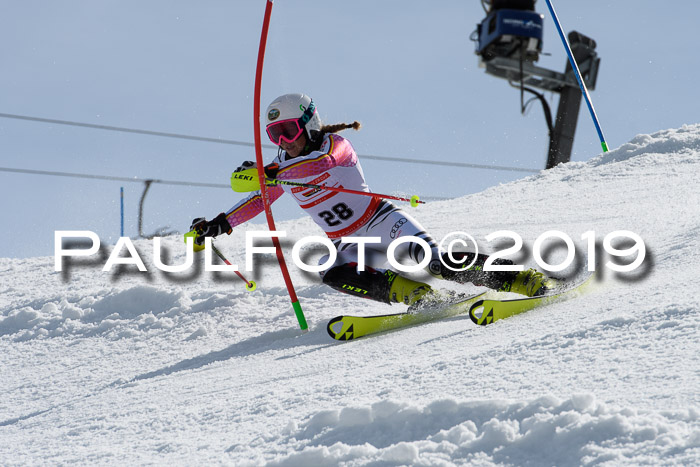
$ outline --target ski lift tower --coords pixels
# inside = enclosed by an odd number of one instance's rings
[[[476,54],[480,56],[479,66],[484,68],[488,74],[508,80],[511,85],[521,90],[521,106],[523,113],[526,106],[523,98],[524,92],[532,93],[542,102],[549,131],[550,141],[546,169],[570,161],[582,94],[571,65],[568,60],[563,74],[534,65],[542,50],[543,24],[544,16],[534,11],[535,0],[480,0],[487,15],[471,36],[476,43]],[[567,37],[585,84],[589,90],[595,89],[600,60],[596,54],[596,41],[572,30]],[[560,97],[556,118],[553,124],[549,107],[544,95],[531,88],[559,93]]]

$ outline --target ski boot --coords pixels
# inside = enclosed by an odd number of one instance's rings
[[[543,274],[533,269],[529,269],[518,273],[512,280],[504,282],[499,291],[511,292],[525,295],[529,297],[540,296],[545,294],[555,286],[555,282]]]
[[[474,261],[471,267],[455,271],[441,266],[441,274],[443,278],[461,283],[471,283],[477,286],[484,286],[496,290],[517,293],[530,297],[543,295],[556,286],[556,282],[534,269],[529,269],[521,272],[501,271],[484,271],[485,263],[489,256],[481,254],[477,255],[475,260],[473,253],[463,253],[460,258],[468,264]],[[512,261],[500,258],[493,261],[493,265],[513,265]],[[443,257],[443,262],[450,265],[454,268],[459,265],[453,263],[445,253]]]
[[[384,274],[390,276],[390,286],[389,297],[391,302],[399,303],[403,303],[410,306],[421,299],[432,291],[432,288],[427,284],[411,280],[401,276],[388,270]]]
[[[357,271],[357,263],[349,263],[339,266],[333,267],[323,275],[323,282],[336,290],[353,295],[385,303],[402,303],[410,305],[417,301],[433,289],[427,284],[405,278],[390,270],[382,271],[368,268],[364,271]]]

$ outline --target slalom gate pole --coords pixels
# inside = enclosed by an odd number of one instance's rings
[[[260,118],[261,84],[265,51],[273,0],[267,0],[259,47],[255,79],[254,100],[254,136],[256,159],[262,200],[269,228],[272,232],[276,230],[271,208],[270,196],[266,186],[266,180],[262,152]],[[278,237],[272,237],[281,271],[300,327],[303,333],[308,332],[308,326],[289,274]]]
[[[608,152],[608,147],[603,134],[601,127],[586,86],[583,80],[579,69],[575,59],[572,53],[570,45],[566,37],[563,32],[562,27],[553,6],[551,0],[546,0],[546,2],[558,32],[566,50],[569,60],[588,107],[600,140],[603,152]]]
[[[414,195],[410,198],[401,197],[376,193],[368,192],[337,187],[333,187],[297,182],[267,178],[266,180],[268,185],[278,185],[276,184],[311,188],[323,190],[353,194],[402,201],[410,202],[411,206],[415,207],[419,204],[425,204],[425,201],[420,201],[418,196]]]
[[[249,281],[237,270],[233,272],[235,272],[241,280],[243,280],[246,284],[246,290],[250,292],[256,290],[257,286],[254,281]],[[212,240],[211,246],[214,252],[226,265],[231,266],[232,264],[227,259],[214,244]]]

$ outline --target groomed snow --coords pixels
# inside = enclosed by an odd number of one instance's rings
[[[0,260],[0,465],[79,463],[107,465],[159,464],[444,466],[451,465],[700,465],[700,374],[698,332],[700,325],[700,188],[700,124],[639,136],[623,146],[584,163],[572,163],[471,196],[409,209],[437,239],[457,229],[472,234],[487,251],[486,234],[505,229],[519,233],[528,249],[517,258],[534,267],[531,248],[538,235],[555,228],[576,241],[579,263],[585,265],[584,232],[594,230],[599,241],[611,231],[629,230],[643,237],[648,257],[638,272],[620,275],[607,270],[603,254],[597,262],[602,279],[586,297],[540,309],[481,328],[464,316],[345,343],[334,342],[326,333],[326,321],[339,314],[381,314],[402,309],[339,294],[321,285],[315,275],[290,268],[311,331],[301,336],[273,255],[258,263],[254,275],[259,290],[248,294],[235,274],[203,272],[201,257],[191,274],[165,274],[154,268],[151,241],[134,241],[149,273],[127,266],[101,272],[111,245],[97,257],[67,261],[65,272],[54,272],[54,257]],[[244,265],[244,230],[265,230],[259,218],[216,243],[233,262]],[[308,218],[278,224],[290,237],[284,243],[288,259],[293,240],[322,233]],[[183,241],[179,236],[163,239],[172,265],[184,262]],[[235,201],[233,196],[221,199],[222,211]],[[323,252],[307,250],[309,264]]]

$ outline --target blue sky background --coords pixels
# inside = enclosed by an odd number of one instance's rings
[[[325,122],[360,120],[364,128],[359,132],[345,132],[360,154],[543,169],[549,140],[540,104],[533,104],[526,116],[520,115],[519,91],[480,70],[469,36],[485,15],[479,1],[276,0],[273,9],[263,79],[262,106],[285,92],[305,92],[313,97]],[[0,113],[13,114],[252,142],[254,74],[265,1],[22,1],[0,0]],[[637,135],[698,122],[698,53],[694,35],[700,4],[691,0],[674,2],[604,1],[572,2],[556,0],[554,4],[566,32],[575,29],[597,40],[601,64],[597,88],[591,95],[610,148],[615,148]],[[251,148],[0,118],[0,167],[227,184],[232,170],[243,161],[255,158]],[[54,230],[93,230],[107,243],[115,243],[120,229],[119,188],[125,186],[126,235],[135,239],[141,184],[65,178],[0,172],[1,221],[6,240],[0,243],[0,258],[53,255]],[[368,182],[375,192],[417,194],[426,197],[458,197],[528,175],[523,173],[365,160],[363,165]],[[147,234],[165,226],[185,233],[193,217],[214,215],[231,207],[241,196],[226,189],[153,185],[146,200],[143,232]],[[544,52],[537,65],[563,72],[567,58],[543,0],[535,8],[545,16]],[[586,160],[600,153],[599,142],[586,108],[582,106],[572,160]],[[304,213],[287,199],[273,205],[278,219],[298,218]],[[454,228],[469,231],[469,212],[454,212]],[[503,228],[508,228],[508,211],[518,208],[518,199],[503,200]],[[276,151],[266,148],[264,157],[271,160]],[[549,95],[554,113],[559,97]]]

